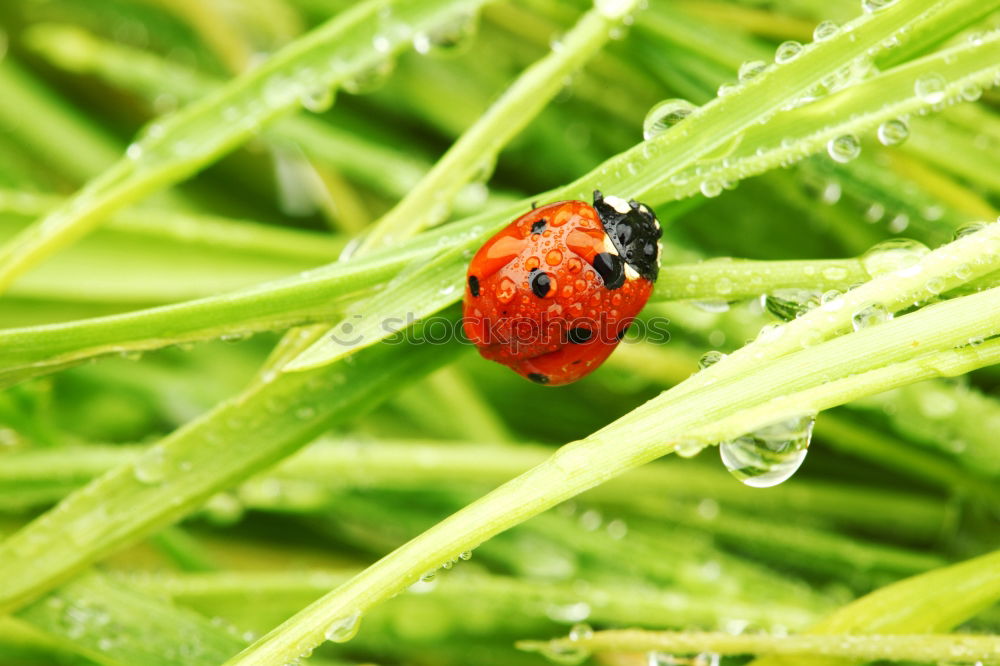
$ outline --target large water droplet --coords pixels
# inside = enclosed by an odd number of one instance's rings
[[[775,55],[775,62],[778,64],[784,64],[790,62],[799,56],[802,50],[802,44],[796,41],[785,41],[776,48]]]
[[[821,295],[820,291],[798,288],[775,289],[764,297],[764,306],[767,311],[782,320],[789,321],[798,317],[819,305]]]
[[[830,20],[820,22],[814,29],[813,36],[814,41],[824,41],[833,37],[838,33],[840,29],[838,25]]]
[[[683,99],[668,99],[660,102],[652,107],[647,114],[643,122],[643,133],[644,139],[648,140],[660,135],[687,117],[698,108],[690,102]]]
[[[349,641],[356,636],[360,628],[361,613],[357,609],[352,613],[336,620],[329,626],[325,633],[325,638],[331,642],[340,643],[344,643]]]
[[[766,69],[767,65],[764,61],[758,60],[748,61],[740,65],[738,72],[738,77],[740,81],[748,81],[758,76]]]
[[[723,190],[722,183],[716,180],[706,179],[699,184],[699,190],[706,198],[713,198],[719,196]]]
[[[899,119],[892,119],[881,124],[877,130],[877,137],[881,144],[888,146],[899,145],[905,141],[909,134],[909,129],[906,123]]]
[[[698,363],[700,369],[704,369],[711,366],[725,358],[728,355],[716,350],[710,350],[701,356]]]
[[[874,303],[865,306],[853,313],[852,318],[852,327],[856,331],[886,322],[893,318],[893,314],[886,309],[882,304]]]
[[[862,8],[865,13],[874,13],[894,4],[898,0],[862,0],[861,4]]]
[[[840,163],[846,163],[854,159],[860,154],[861,148],[860,143],[857,137],[851,134],[845,134],[830,140],[827,144],[827,151],[831,158]]]
[[[300,101],[304,108],[315,113],[321,113],[327,110],[333,105],[335,98],[335,91],[332,87],[324,86],[320,86],[306,90],[300,97]]]
[[[571,628],[568,635],[569,639],[574,641],[587,639],[592,637],[594,633],[593,629],[588,624],[582,623],[577,623]]]
[[[975,233],[987,227],[989,223],[981,222],[975,222],[971,223],[968,223],[961,226],[954,232],[954,239],[957,240],[961,238]]]
[[[414,48],[418,53],[425,54],[447,56],[459,54],[464,51],[472,43],[477,27],[477,14],[469,12],[460,14],[441,25],[436,26],[429,31],[416,34],[413,39]]]
[[[811,438],[815,417],[811,414],[803,414],[770,425],[732,440],[720,443],[720,453],[724,464],[731,474],[746,485],[760,488],[774,486],[790,478],[801,465],[806,455]]]
[[[945,99],[945,92],[947,85],[945,78],[941,75],[936,73],[929,73],[918,78],[914,84],[914,91],[918,98],[928,104],[937,104],[941,102]]]
[[[164,449],[160,446],[155,446],[142,454],[134,463],[133,473],[136,479],[142,483],[147,484],[154,484],[163,481],[167,474],[168,470],[168,466]]]
[[[903,238],[897,238],[878,243],[867,251],[861,258],[862,266],[871,277],[875,278],[899,271],[905,271],[914,267],[922,257],[930,252],[929,248],[915,240]]]

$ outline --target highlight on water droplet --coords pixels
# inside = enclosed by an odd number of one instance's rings
[[[687,117],[698,108],[688,100],[674,98],[661,101],[650,109],[643,122],[643,138],[648,140],[660,135]]]
[[[418,53],[426,55],[443,56],[457,55],[465,51],[471,44],[476,33],[478,16],[473,12],[463,12],[442,24],[436,26],[425,32],[417,33],[413,38],[413,46]]]
[[[827,151],[830,157],[834,160],[841,163],[846,163],[854,159],[860,154],[861,150],[860,142],[856,136],[852,134],[846,134],[831,139],[827,144]]]
[[[879,243],[868,250],[861,258],[862,266],[870,277],[874,278],[900,271],[907,273],[914,269],[922,257],[930,252],[930,248],[915,240],[904,238],[896,238]]]
[[[698,363],[700,369],[704,369],[713,365],[725,358],[728,355],[716,350],[710,350],[702,355],[699,360]]]
[[[775,52],[775,62],[778,64],[784,64],[790,62],[799,56],[803,48],[801,43],[791,40],[782,43],[778,46]]]
[[[874,13],[895,4],[896,0],[862,0],[861,4],[862,8],[865,13]]]
[[[914,91],[918,98],[924,102],[933,105],[944,101],[947,82],[943,76],[937,73],[932,72],[919,77],[914,84]]]
[[[360,628],[361,614],[359,610],[355,610],[350,614],[335,620],[328,628],[325,633],[325,638],[329,641],[336,643],[344,643],[349,641],[356,636]]]
[[[721,458],[728,471],[745,485],[762,488],[774,486],[790,478],[801,465],[806,456],[811,438],[815,417],[811,412],[777,422],[719,445]]]
[[[815,28],[813,34],[813,39],[817,42],[824,41],[833,37],[838,33],[840,29],[838,25],[832,21],[826,20],[818,24]]]
[[[764,61],[758,60],[748,61],[741,64],[738,71],[738,77],[740,81],[748,81],[758,76],[766,69],[767,65]]]
[[[954,239],[956,240],[975,233],[987,227],[989,223],[981,222],[975,222],[971,223],[968,223],[961,226],[954,232]]]
[[[719,196],[723,190],[723,186],[721,182],[711,179],[705,179],[700,183],[699,188],[700,191],[705,197],[712,198]]]
[[[763,301],[764,308],[773,315],[785,321],[789,321],[798,317],[819,305],[821,294],[818,290],[813,290],[798,288],[783,288],[774,290],[764,296]]]
[[[894,315],[886,309],[885,306],[879,303],[872,303],[861,308],[852,314],[852,326],[854,331],[856,331],[883,323],[892,319]]]
[[[880,125],[877,130],[877,135],[878,139],[883,145],[890,146],[898,145],[904,142],[909,136],[909,129],[907,125],[903,120],[897,119],[893,119],[885,122]]]

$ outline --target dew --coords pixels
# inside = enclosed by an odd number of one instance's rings
[[[917,79],[914,85],[914,92],[923,102],[933,105],[944,101],[947,84],[945,78],[941,75],[933,72],[922,76]]]
[[[870,277],[874,278],[900,271],[908,271],[914,269],[922,257],[930,252],[929,248],[914,239],[898,238],[882,242],[869,249],[861,258],[862,266]]]
[[[898,145],[904,142],[909,136],[909,129],[906,123],[899,119],[892,119],[880,124],[877,130],[877,135],[878,139],[883,145],[890,146]]]
[[[593,629],[587,624],[583,623],[579,623],[572,626],[568,635],[569,639],[575,641],[588,639],[592,637],[594,633]]]
[[[466,561],[470,560],[472,556],[472,552],[467,550],[468,551],[464,551],[460,552],[458,556],[459,560]]]
[[[335,100],[335,88],[324,86],[319,86],[303,93],[299,99],[303,107],[312,112],[319,113],[326,111],[332,106]]]
[[[720,443],[720,453],[724,464],[731,474],[746,485],[761,488],[774,486],[790,478],[801,465],[806,455],[811,437],[815,418],[814,414],[803,414],[770,425],[732,440]]]
[[[165,451],[161,446],[155,446],[144,453],[134,462],[133,473],[136,479],[140,482],[146,484],[153,484],[162,482],[167,474],[168,468]]]
[[[650,109],[643,122],[643,138],[648,140],[660,135],[693,113],[698,108],[687,100],[674,98],[661,101]]]
[[[865,221],[871,223],[876,223],[884,217],[885,213],[885,209],[883,205],[879,203],[873,203],[865,210],[864,217]]]
[[[327,640],[336,643],[344,643],[349,641],[356,636],[360,628],[361,614],[359,610],[355,610],[354,612],[344,617],[335,620],[327,629],[324,635]]]
[[[974,83],[969,83],[962,86],[959,95],[964,101],[971,102],[977,101],[982,96],[982,88],[978,85]]]
[[[574,603],[561,605],[555,604],[549,605],[546,609],[546,614],[552,621],[571,624],[585,621],[589,617],[591,612],[591,608],[589,604],[583,601]]]
[[[890,220],[888,224],[888,230],[892,233],[902,233],[909,225],[909,216],[904,213],[899,213]]]
[[[720,85],[717,90],[717,97],[723,97],[730,94],[734,92],[739,88],[739,84],[731,83],[727,82]]]
[[[854,331],[856,331],[883,323],[892,319],[894,315],[879,303],[872,303],[861,308],[852,314],[852,326]]]
[[[730,308],[730,304],[728,301],[719,299],[720,300],[709,300],[691,301],[691,304],[695,307],[705,312],[714,313],[720,313],[727,312]]]
[[[381,87],[389,78],[394,68],[394,62],[388,58],[363,71],[357,73],[344,81],[342,86],[345,91],[351,94],[357,95],[369,93],[374,91]]]
[[[475,13],[462,13],[446,22],[433,28],[429,31],[416,34],[413,39],[413,46],[418,53],[426,55],[446,56],[455,55],[463,52],[471,45],[477,29],[477,17]]]
[[[925,284],[925,289],[930,293],[934,295],[940,294],[945,288],[945,282],[940,278],[935,277],[928,280]]]
[[[814,28],[813,37],[814,41],[818,42],[827,40],[833,37],[838,33],[840,29],[838,25],[832,21],[827,20],[820,23]]]
[[[840,183],[836,181],[829,181],[824,187],[820,194],[820,201],[825,204],[830,205],[836,204],[840,199],[842,195],[842,189]]]
[[[695,439],[682,439],[674,444],[674,451],[679,457],[686,458],[690,458],[695,456],[701,452],[707,445],[703,442]]]
[[[833,312],[837,311],[843,307],[844,301],[841,297],[842,295],[840,291],[835,289],[824,292],[820,297],[820,309],[827,312]]]
[[[862,0],[861,5],[864,12],[869,14],[877,12],[894,4],[898,0]]]
[[[606,530],[609,536],[613,539],[619,540],[623,538],[627,535],[628,529],[627,524],[622,520],[618,519],[614,519],[607,524]]]
[[[767,65],[764,61],[758,60],[754,60],[752,61],[748,61],[741,64],[738,71],[738,77],[741,82],[745,82],[755,78],[759,75],[766,69]]]
[[[723,190],[722,183],[716,180],[706,179],[700,183],[699,188],[700,191],[705,197],[712,198],[719,196]]]
[[[789,321],[798,317],[819,305],[821,295],[819,291],[799,288],[785,288],[774,290],[763,297],[763,307],[773,315],[785,321]]]
[[[851,134],[845,134],[832,139],[827,144],[827,151],[830,157],[837,162],[842,163],[846,163],[856,158],[860,153],[861,148],[860,143],[857,137]]]
[[[954,232],[954,239],[957,240],[964,237],[978,232],[986,228],[989,224],[982,222],[975,222],[962,225]]]
[[[800,42],[790,40],[782,43],[778,46],[775,52],[775,62],[778,64],[784,64],[790,62],[798,57],[803,48]]]
[[[701,356],[698,363],[700,369],[704,369],[713,365],[724,359],[728,355],[716,350],[710,350]]]
[[[552,642],[545,645],[540,651],[543,657],[550,661],[560,664],[573,665],[582,663],[590,656],[590,652],[582,648],[561,643]]]

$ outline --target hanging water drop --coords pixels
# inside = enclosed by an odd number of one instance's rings
[[[914,92],[923,102],[933,105],[944,101],[947,84],[945,79],[942,75],[935,73],[929,73],[918,78],[914,84]]]
[[[386,59],[367,69],[357,73],[343,81],[342,88],[350,94],[358,95],[372,92],[382,86],[388,79],[394,68],[394,61],[387,57]]]
[[[895,0],[862,0],[861,5],[864,12],[869,14],[874,13],[892,5],[897,1]]]
[[[728,355],[716,350],[710,350],[701,356],[698,363],[700,369],[704,369],[713,365],[724,359]]]
[[[588,639],[593,636],[593,630],[587,623],[579,623],[572,626],[568,634],[569,639],[575,641]]]
[[[555,663],[571,666],[582,663],[590,656],[590,652],[582,648],[555,642],[550,642],[540,650],[543,657]]]
[[[687,117],[698,108],[690,102],[683,99],[668,99],[660,102],[652,107],[647,114],[643,122],[643,138],[648,140],[660,135]]]
[[[801,465],[806,456],[811,438],[815,417],[811,414],[803,414],[770,425],[729,441],[720,443],[720,454],[724,464],[731,474],[746,485],[761,488],[774,486],[790,478]]]
[[[987,223],[981,222],[975,222],[971,223],[968,223],[961,226],[954,232],[954,239],[956,240],[975,233],[987,227]]]
[[[854,331],[856,331],[886,322],[893,318],[893,314],[886,309],[882,304],[874,303],[865,306],[852,314],[852,326]]]
[[[361,613],[357,609],[354,612],[344,617],[335,620],[328,628],[325,633],[325,638],[330,641],[336,643],[344,643],[349,641],[356,636],[360,628]]]
[[[881,124],[877,130],[877,135],[878,139],[883,145],[890,146],[898,145],[904,142],[907,138],[909,134],[909,129],[906,123],[899,119],[892,119]]]
[[[699,186],[699,190],[705,197],[712,198],[719,196],[723,189],[722,185],[719,181],[708,179],[701,181]]]
[[[820,291],[797,288],[784,288],[774,290],[764,296],[764,308],[773,315],[785,321],[789,321],[798,317],[820,304]]]
[[[679,457],[688,458],[693,457],[699,453],[705,448],[706,444],[699,440],[688,438],[677,441],[674,445],[674,451]]]
[[[861,148],[860,143],[857,137],[851,134],[845,134],[832,139],[827,144],[827,151],[830,157],[834,160],[841,163],[846,163],[854,159],[860,154]]]
[[[818,42],[827,40],[833,37],[838,33],[840,29],[838,25],[832,21],[826,20],[818,24],[815,28],[813,34],[814,41]]]
[[[418,53],[427,55],[446,56],[456,55],[465,51],[472,42],[477,28],[477,14],[469,12],[460,14],[446,22],[431,29],[426,32],[416,34],[413,39],[413,46]]]
[[[300,97],[300,101],[304,108],[315,113],[321,113],[328,110],[333,104],[335,99],[335,91],[332,87],[320,86],[304,92]]]
[[[930,252],[929,248],[914,239],[898,238],[882,242],[869,249],[861,258],[862,266],[871,278],[875,278],[899,271],[907,272],[914,269],[922,257]]]
[[[752,61],[747,61],[740,65],[738,72],[738,77],[741,82],[746,82],[756,77],[764,71],[767,66],[765,62],[760,60],[756,60]]]
[[[799,56],[803,48],[801,43],[789,40],[784,42],[778,46],[775,52],[775,62],[778,64],[784,64],[790,62]]]

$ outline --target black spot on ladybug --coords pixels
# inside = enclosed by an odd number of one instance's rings
[[[621,341],[627,333],[629,329],[631,324],[625,326],[620,330],[616,336],[617,341]]]
[[[593,266],[603,280],[605,285],[609,289],[616,289],[620,287],[624,284],[625,277],[624,272],[624,263],[620,256],[605,252],[601,252],[594,257]]]
[[[567,340],[572,344],[582,344],[587,342],[593,337],[593,332],[589,329],[582,327],[574,327],[568,331]]]
[[[535,234],[539,234],[543,232],[547,224],[547,220],[544,218],[542,218],[532,224],[531,229],[531,233]]]
[[[534,294],[539,298],[543,298],[549,293],[551,286],[551,279],[548,274],[537,269],[533,269],[530,275],[529,282],[531,288]]]
[[[528,379],[536,383],[541,384],[548,384],[550,380],[546,375],[538,373],[529,373],[527,376]]]
[[[471,274],[468,278],[468,283],[470,291],[473,297],[478,297],[480,294],[480,287],[479,282],[477,277]]]

